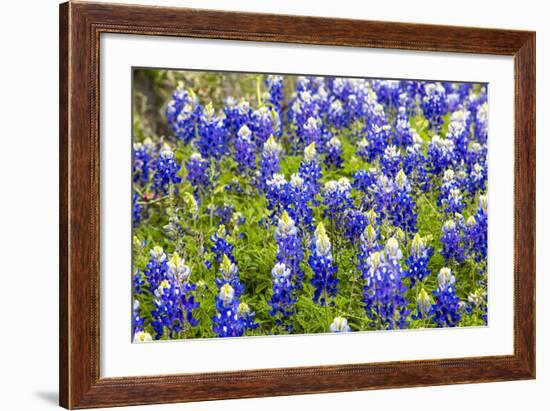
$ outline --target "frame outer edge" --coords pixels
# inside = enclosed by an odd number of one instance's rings
[[[59,7],[59,100],[60,104],[59,113],[59,228],[59,340],[59,405],[68,409],[70,402],[70,381],[69,358],[70,354],[69,341],[69,300],[68,259],[69,255],[68,244],[68,159],[69,108],[70,104],[69,90],[69,79],[68,75],[69,67],[69,3],[61,3]]]
[[[354,20],[335,20],[342,36],[332,40],[330,36],[316,37],[315,22],[330,24],[331,19],[181,9],[181,16],[173,9],[92,3],[68,2],[60,5],[60,348],[60,405],[68,409],[238,398],[449,384],[529,379],[535,377],[535,253],[534,249],[535,209],[535,89],[535,34],[528,32],[364,21],[356,31],[348,29]],[[105,31],[146,35],[161,35],[300,43],[383,48],[501,54],[515,56],[516,96],[515,112],[516,144],[516,249],[517,278],[522,283],[516,293],[516,313],[515,328],[516,350],[513,357],[490,357],[380,365],[364,364],[351,367],[347,364],[330,367],[306,367],[285,373],[284,369],[242,371],[199,376],[192,375],[104,379],[99,376],[99,364],[98,293],[99,254],[99,223],[96,207],[99,203],[99,145],[97,101],[98,91],[89,89],[100,80],[93,64],[99,64],[94,37],[100,32],[106,27]],[[302,31],[297,29],[287,35],[279,34],[281,24],[278,18],[301,25]],[[231,31],[241,21],[258,22],[243,31]],[[471,41],[467,44],[455,43],[455,33],[466,33]],[[387,42],[385,27],[392,27],[394,39]],[[446,35],[444,42],[436,36],[441,31]],[[478,41],[486,37],[497,44]],[[418,28],[427,31],[415,37]]]
[[[517,125],[519,134],[518,139],[516,161],[517,161],[515,178],[519,193],[516,207],[521,216],[520,221],[522,225],[518,228],[517,239],[520,254],[516,256],[519,271],[523,272],[520,283],[521,287],[517,323],[522,325],[518,328],[518,337],[521,341],[519,345],[522,349],[519,354],[526,378],[536,379],[536,32],[531,32],[525,42],[515,55],[518,80],[519,96],[516,107]]]

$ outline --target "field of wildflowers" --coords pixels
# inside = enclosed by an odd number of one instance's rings
[[[225,337],[447,327],[481,326],[487,324],[487,86],[482,84],[419,81],[335,78],[139,69],[133,72],[133,288],[132,337],[134,342],[170,339]]]

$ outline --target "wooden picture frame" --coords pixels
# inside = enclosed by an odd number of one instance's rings
[[[69,2],[60,5],[60,327],[60,405],[67,408],[84,408],[329,392],[527,379],[535,378],[535,32],[367,21],[198,10],[192,9]],[[101,33],[112,33],[257,41],[446,52],[476,53],[513,56],[515,77],[515,123],[514,354],[503,356],[310,367],[171,375],[148,377],[100,378],[99,299],[100,194],[99,189],[99,55]]]

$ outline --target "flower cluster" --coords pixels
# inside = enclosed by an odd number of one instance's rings
[[[334,332],[483,325],[488,323],[488,147],[489,143],[487,85],[421,81],[227,73],[169,72],[139,85],[147,104],[134,104],[134,141],[132,145],[132,221],[134,234],[132,288],[134,304],[131,311],[133,342],[167,339]],[[155,72],[148,71],[135,77],[138,82]]]

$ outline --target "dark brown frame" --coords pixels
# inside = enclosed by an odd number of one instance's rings
[[[313,393],[527,379],[535,378],[535,32],[274,15],[212,11],[191,9],[71,2],[60,6],[60,405],[69,408],[82,408]],[[99,369],[99,120],[99,59],[100,33],[112,33],[261,41],[448,52],[482,53],[513,56],[515,67],[515,246],[514,355],[505,356],[292,368],[147,377],[100,378]]]

